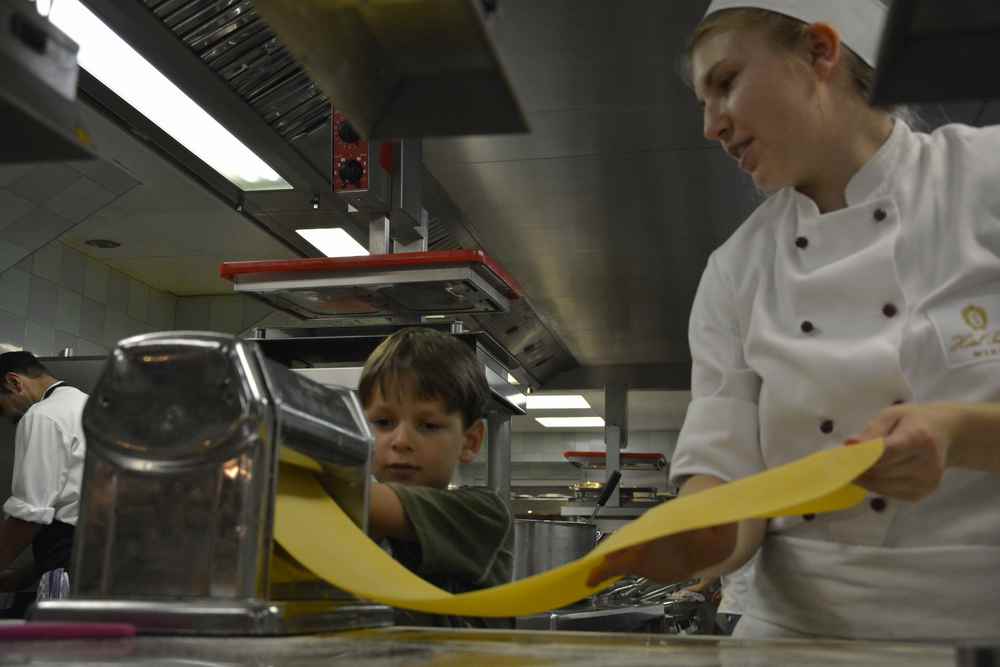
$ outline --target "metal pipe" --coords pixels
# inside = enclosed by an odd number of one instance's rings
[[[384,216],[380,216],[369,221],[369,252],[373,255],[385,255],[391,252],[390,224],[388,218]]]
[[[621,450],[627,446],[627,412],[628,389],[627,385],[619,383],[605,385],[605,410],[606,480],[609,481],[615,474],[621,470]],[[608,499],[606,506],[611,507],[620,507],[620,489],[616,488]]]
[[[511,417],[508,413],[500,411],[490,411],[487,417],[487,476],[489,488],[495,490],[502,499],[509,504],[511,495]]]

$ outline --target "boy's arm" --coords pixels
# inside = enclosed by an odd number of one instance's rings
[[[369,535],[376,541],[388,538],[411,542],[417,539],[415,531],[398,496],[389,485],[377,482],[372,482],[369,492]]]
[[[429,577],[444,576],[462,581],[474,587],[494,578],[509,581],[512,537],[512,518],[509,509],[494,491],[483,488],[465,488],[450,490],[408,485],[389,484],[384,486],[396,496],[389,501],[398,502],[406,522],[410,537],[396,537],[397,541],[408,542],[413,550],[406,556],[407,566],[420,576]],[[395,507],[382,519],[399,529],[401,519],[397,514],[394,520]],[[394,557],[400,558],[394,546]]]

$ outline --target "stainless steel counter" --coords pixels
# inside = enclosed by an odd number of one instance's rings
[[[454,667],[497,665],[505,667],[640,667],[780,667],[784,665],[799,667],[949,667],[956,664],[954,648],[944,646],[822,641],[772,641],[746,642],[708,638],[682,638],[659,635],[516,631],[488,631],[390,628],[316,636],[281,638],[168,638],[146,637],[122,640],[11,642],[0,645],[0,665],[62,665],[167,667],[197,664],[201,667],[229,665],[308,667],[346,663],[356,667]]]

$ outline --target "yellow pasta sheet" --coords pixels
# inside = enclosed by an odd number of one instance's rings
[[[865,491],[851,482],[879,459],[885,447],[880,439],[827,450],[763,473],[663,503],[621,528],[582,559],[537,575],[497,587],[455,595],[431,585],[396,562],[352,522],[326,494],[309,466],[297,465],[285,457],[279,475],[275,533],[277,541],[304,566],[326,581],[359,597],[402,608],[447,615],[491,617],[519,616],[548,611],[586,598],[615,581],[611,579],[594,588],[586,585],[587,576],[606,554],[672,534],[747,519],[837,511],[851,507],[864,499]]]

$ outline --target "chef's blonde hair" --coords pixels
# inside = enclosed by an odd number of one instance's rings
[[[690,82],[691,57],[697,45],[708,35],[715,32],[733,30],[762,29],[771,37],[774,43],[790,51],[798,50],[807,40],[809,24],[797,19],[764,9],[754,8],[734,8],[716,12],[707,17],[697,26],[688,43],[685,73]],[[865,62],[844,44],[845,64],[855,92],[867,102],[870,96],[874,81],[874,69]]]

